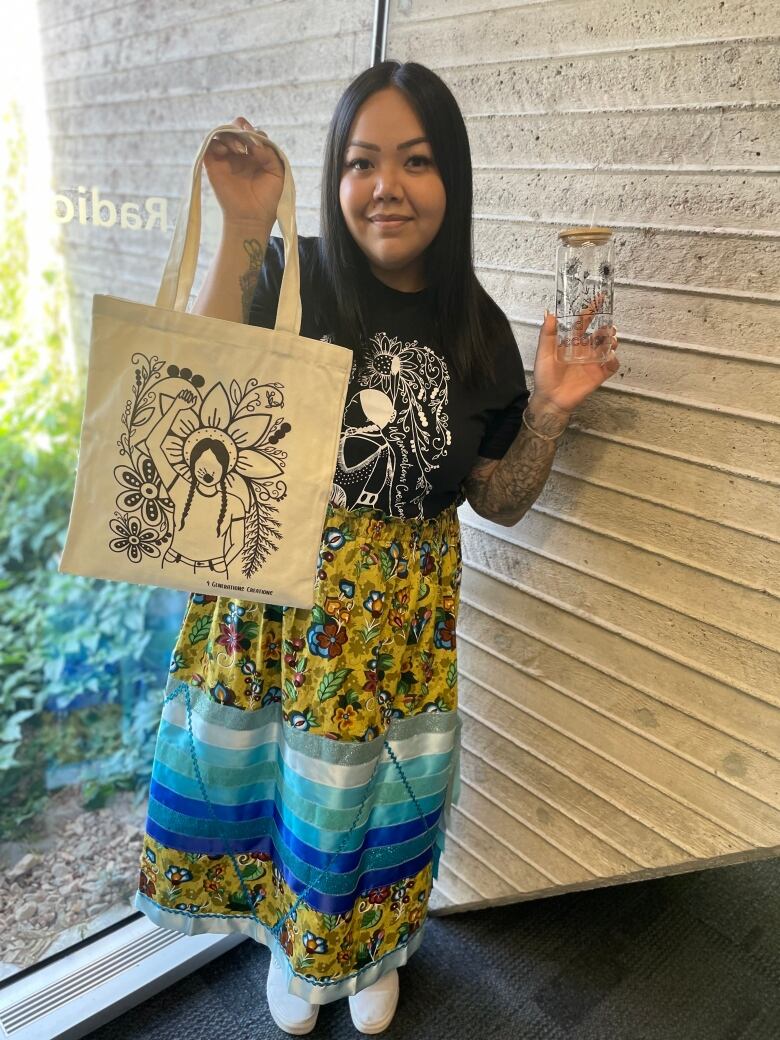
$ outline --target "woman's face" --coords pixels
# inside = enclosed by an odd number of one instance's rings
[[[399,291],[416,291],[425,287],[423,253],[441,228],[446,205],[445,189],[422,124],[401,91],[391,86],[375,93],[360,106],[352,125],[344,158],[340,186],[340,203],[349,231],[368,260],[374,276]],[[405,217],[400,224],[381,223],[377,218],[389,214]]]
[[[213,486],[221,480],[224,474],[222,466],[215,453],[210,449],[206,449],[200,456],[194,467],[195,476],[199,483],[206,486]]]

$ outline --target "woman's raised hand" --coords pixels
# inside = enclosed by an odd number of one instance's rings
[[[195,404],[197,397],[194,392],[187,390],[180,390],[173,402],[172,407],[177,410],[182,410],[190,407]]]
[[[554,313],[547,314],[540,330],[537,352],[534,365],[534,393],[537,398],[544,399],[561,411],[570,414],[595,390],[618,371],[620,365],[616,355],[618,344],[616,327],[612,325],[600,327],[590,336],[586,336],[586,331],[602,301],[600,295],[581,311],[575,323],[574,333],[577,338],[584,341],[592,339],[594,346],[609,346],[604,362],[595,362],[570,364],[557,360],[556,353],[557,337],[557,320]]]
[[[221,209],[225,224],[273,226],[284,181],[284,167],[280,158],[269,145],[256,143],[246,135],[228,134],[215,134],[204,153],[203,164]],[[254,130],[251,123],[239,115],[231,123],[242,130]]]

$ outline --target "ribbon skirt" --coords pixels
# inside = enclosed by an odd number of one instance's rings
[[[317,565],[316,602],[307,610],[192,594],[174,650],[155,749],[136,906],[159,925],[186,933],[242,931],[269,946],[287,972],[288,990],[313,1003],[325,1003],[369,986],[384,972],[406,962],[420,944],[451,806],[459,794],[460,719],[457,708],[456,622],[461,572],[460,533],[455,503],[431,519],[402,520],[364,506],[353,510],[329,505]]]

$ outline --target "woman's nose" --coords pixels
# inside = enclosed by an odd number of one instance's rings
[[[400,195],[400,190],[397,176],[389,171],[377,175],[375,183],[373,195],[375,199],[388,199],[386,198],[398,199]]]

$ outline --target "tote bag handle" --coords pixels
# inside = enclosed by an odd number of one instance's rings
[[[301,312],[298,242],[295,211],[296,207],[295,188],[289,161],[281,148],[264,135],[237,127],[233,124],[223,124],[216,127],[205,136],[194,162],[187,188],[181,201],[171,244],[155,306],[166,309],[185,312],[194,279],[200,246],[201,224],[201,173],[203,157],[213,136],[230,132],[248,136],[272,148],[284,165],[284,183],[276,217],[283,234],[285,262],[276,319],[275,330],[300,334]]]

